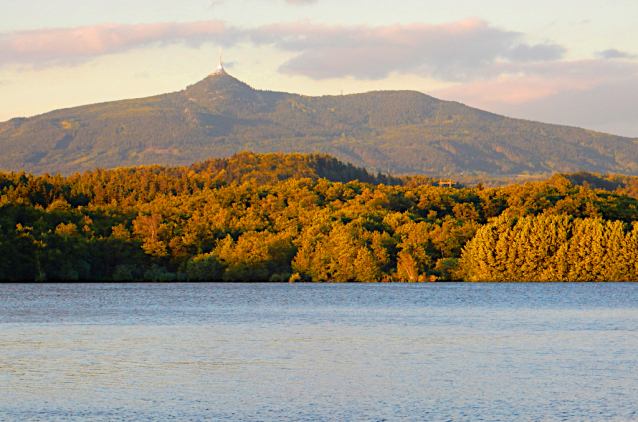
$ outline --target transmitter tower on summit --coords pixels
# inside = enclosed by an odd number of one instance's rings
[[[223,67],[222,56],[222,49],[220,46],[219,51],[219,63],[217,68],[215,72],[213,73],[216,75],[224,74],[226,73]]]

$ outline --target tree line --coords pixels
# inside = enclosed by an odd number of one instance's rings
[[[243,153],[224,160],[211,160],[184,167],[153,166],[91,171],[66,177],[0,172],[0,278],[6,280],[148,280],[293,281],[349,282],[463,280],[636,280],[635,253],[638,201],[621,190],[612,191],[578,184],[561,174],[544,181],[490,188],[484,186],[443,188],[428,178],[393,178],[382,174],[374,175],[321,154],[261,154]]]

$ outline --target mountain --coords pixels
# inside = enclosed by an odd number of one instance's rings
[[[226,157],[247,150],[259,153],[277,152],[328,153],[343,161],[372,170],[402,174],[454,175],[459,173],[501,175],[535,175],[583,170],[604,173],[638,174],[638,139],[610,135],[582,129],[509,118],[472,108],[456,102],[443,101],[415,91],[381,91],[350,95],[313,97],[279,92],[257,90],[221,71],[181,91],[145,98],[110,102],[58,110],[28,118],[15,118],[0,124],[0,170],[71,174],[99,167],[106,168],[155,164],[186,165],[211,158]]]

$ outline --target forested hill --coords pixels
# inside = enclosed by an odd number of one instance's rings
[[[285,93],[256,90],[227,74],[212,75],[182,91],[152,97],[104,103],[59,110],[29,118],[16,118],[0,124],[0,170],[71,174],[99,167],[106,168],[155,164],[184,165],[214,157],[228,157],[245,149],[259,153],[280,152],[328,153],[343,161],[375,171],[396,174],[454,175],[458,174],[533,175],[584,170],[605,173],[638,174],[638,140],[573,128],[502,117],[453,102],[442,101],[415,91],[383,91],[341,96],[310,97]]]
[[[638,200],[628,195],[637,193],[638,177],[620,177],[583,173],[556,175],[548,180],[493,188],[450,188],[414,183],[417,178],[406,178],[403,185],[388,185],[382,175],[376,177],[324,155],[240,154],[227,159],[203,161],[188,167],[148,166],[89,171],[67,177],[0,172],[0,281],[142,280],[285,281],[427,281],[455,279],[501,281],[638,281]]]

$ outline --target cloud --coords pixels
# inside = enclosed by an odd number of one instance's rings
[[[626,62],[613,62],[597,59],[598,60],[559,61],[544,63],[531,63],[521,64],[511,63],[495,65],[483,74],[490,73],[489,77],[434,92],[433,94],[445,98],[453,98],[473,104],[487,105],[497,103],[514,105],[542,99],[570,91],[586,91],[613,81],[624,81],[638,79],[638,63]]]
[[[638,123],[635,118],[638,113],[638,104],[635,100],[638,96],[638,76],[617,81],[607,80],[600,84],[584,89],[557,90],[554,94],[545,97],[516,104],[495,103],[482,105],[489,110],[510,116],[546,122],[586,128],[603,132],[632,137],[638,137]]]
[[[634,100],[638,95],[638,63],[622,61],[597,60],[564,61],[525,65],[516,69],[523,75],[503,76],[490,80],[480,80],[429,93],[439,98],[458,101],[482,109],[513,117],[581,127],[627,136],[638,136],[638,122],[634,119],[638,112],[638,103]]]
[[[455,100],[470,104],[474,104],[491,105],[495,103],[504,104],[519,104],[544,98],[556,94],[562,90],[584,88],[575,83],[569,83],[567,86],[563,85],[564,80],[549,80],[535,76],[527,76],[516,78],[506,78],[474,82],[459,85],[449,88],[431,93],[437,97]]]
[[[605,59],[620,59],[629,58],[629,59],[638,57],[636,55],[620,51],[616,49],[609,49],[599,52],[597,52],[596,55]]]
[[[561,57],[567,49],[557,44],[528,45],[520,42],[522,34],[493,27],[483,20],[474,18],[446,24],[434,25],[419,23],[378,27],[365,25],[355,26],[323,25],[305,21],[289,24],[272,24],[252,30],[248,36],[257,45],[271,45],[280,50],[298,54],[280,67],[280,71],[288,74],[309,76],[314,79],[340,78],[349,76],[360,79],[383,79],[392,72],[421,74],[451,81],[472,80],[472,74],[478,69],[489,67],[498,60],[533,61],[554,60]]]
[[[207,21],[188,23],[158,23],[134,25],[102,24],[72,28],[61,28],[21,31],[0,35],[0,65],[14,64],[38,67],[80,64],[102,55],[121,53],[135,48],[183,43],[195,47],[210,41],[227,46],[246,41],[259,45],[269,45],[278,50],[293,53],[293,58],[281,65],[280,71],[287,74],[307,76],[314,79],[352,77],[360,79],[381,79],[393,72],[430,76],[449,81],[469,81],[498,62],[528,63],[556,60],[563,56],[567,49],[557,44],[529,45],[521,42],[522,34],[493,27],[481,19],[469,19],[446,24],[434,25],[419,23],[405,25],[376,26],[360,25],[324,25],[306,21],[287,24],[275,24],[252,28],[237,28],[220,21]],[[298,3],[312,0],[287,0]]]
[[[236,31],[221,21],[204,21],[189,23],[157,23],[134,25],[112,24],[101,24],[71,28],[60,28],[18,31],[0,36],[0,66],[9,64],[30,65],[37,67],[46,67],[56,65],[72,65],[85,62],[101,55],[121,53],[136,48],[157,45],[163,46],[180,42],[195,47],[212,40],[218,43],[232,43]]]
[[[470,105],[504,114],[552,122],[630,133],[638,134],[638,123],[634,123],[636,112],[635,98],[638,94],[638,63],[631,60],[613,60],[636,58],[633,54],[613,49],[598,52],[596,60],[564,60],[567,48],[557,43],[529,44],[524,42],[524,34],[495,27],[481,19],[475,18],[437,25],[420,23],[383,26],[357,25],[328,25],[305,21],[248,28],[238,28],[221,21],[207,21],[187,23],[158,23],[134,25],[102,24],[72,28],[41,29],[0,34],[0,66],[11,64],[22,66],[43,67],[84,63],[102,55],[116,54],[137,48],[163,46],[179,43],[196,48],[207,42],[229,46],[241,43],[265,46],[291,54],[292,58],[280,65],[279,71],[285,74],[306,76],[318,80],[349,77],[371,80],[383,79],[392,73],[419,75],[456,83],[454,87],[431,93],[437,97],[464,102]]]
[[[520,44],[504,53],[503,56],[513,61],[523,62],[538,61],[546,61],[557,60],[563,57],[567,50],[563,46],[556,44],[540,44],[531,46],[524,44]]]

